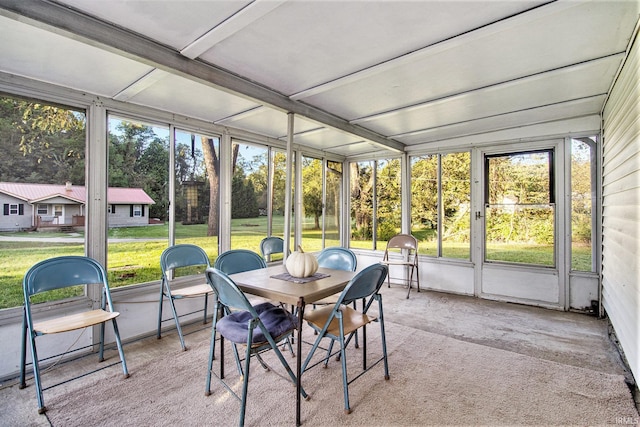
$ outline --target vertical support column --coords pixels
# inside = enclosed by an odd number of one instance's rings
[[[402,233],[411,234],[411,184],[410,180],[411,172],[411,166],[409,162],[409,155],[405,152],[401,158],[401,214],[401,227]]]
[[[107,247],[108,225],[107,209],[108,203],[107,197],[108,181],[108,152],[107,129],[107,110],[100,101],[94,101],[89,108],[87,116],[87,142],[85,158],[86,194],[86,216],[85,229],[86,233],[85,250],[86,255],[95,259],[107,268]]]
[[[108,201],[107,197],[108,185],[108,152],[107,125],[108,121],[106,107],[97,99],[88,107],[87,118],[85,165],[86,216],[85,227],[85,254],[99,262],[107,270],[108,219],[107,212]],[[101,307],[102,292],[98,286],[86,286],[87,297],[92,301],[92,307],[96,309]],[[95,350],[100,343],[101,334],[99,324],[91,328],[92,336],[91,340]]]
[[[169,227],[168,246],[171,246],[175,244],[175,191],[175,177],[176,173],[175,168],[175,126],[170,125],[169,132],[169,172],[168,176],[169,206]]]
[[[290,112],[288,116],[287,145],[286,167],[285,200],[284,225],[284,260],[286,260],[287,255],[290,251],[291,241],[291,223],[292,201],[291,195],[292,191],[293,161],[293,147],[294,124],[295,114]],[[299,214],[296,210],[296,218]],[[295,236],[294,238],[294,248],[295,246]]]
[[[230,235],[231,213],[231,206],[232,158],[232,139],[228,131],[224,131],[222,135],[220,146],[220,187],[219,198],[220,202],[219,207],[219,224],[224,225],[220,227],[219,236],[219,254],[231,249]]]

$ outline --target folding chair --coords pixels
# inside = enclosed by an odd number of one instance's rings
[[[252,251],[244,249],[234,249],[225,252],[219,255],[214,264],[214,268],[218,269],[228,275],[267,267],[265,260],[256,253]],[[287,339],[287,344],[292,355],[295,355],[292,344],[292,340]]]
[[[340,295],[334,306],[327,306],[305,313],[304,318],[311,327],[319,333],[300,371],[305,372],[314,354],[323,338],[328,337],[331,341],[324,359],[313,364],[310,368],[323,362],[326,368],[329,359],[332,355],[333,344],[338,341],[340,348],[339,352],[342,365],[342,372],[344,399],[344,410],[347,414],[351,413],[349,402],[348,386],[363,374],[382,361],[384,365],[384,375],[385,381],[389,379],[386,343],[383,314],[382,297],[379,291],[388,273],[388,266],[381,264],[374,264],[362,270],[352,279]],[[347,368],[346,349],[353,334],[362,327],[363,358],[362,363],[363,371],[352,379],[348,377]],[[366,325],[375,321],[380,323],[382,356],[367,367],[367,348]],[[362,312],[352,308],[349,304],[359,299],[366,299]],[[374,300],[378,302],[378,313],[377,317],[367,313]]]
[[[260,244],[260,249],[262,256],[266,262],[271,262],[271,255],[276,254],[284,254],[284,241],[282,238],[274,236],[263,238]]]
[[[252,251],[244,249],[233,249],[220,254],[216,259],[214,263],[214,267],[229,275],[246,271],[267,267],[265,260],[256,253]]]
[[[417,286],[417,291],[420,292],[419,268],[418,259],[418,242],[416,238],[409,234],[397,234],[388,241],[383,258],[382,263],[390,266],[399,266],[406,267],[408,271],[408,278],[397,278],[407,282],[408,291],[406,298],[408,299],[412,287],[412,283],[415,282]],[[400,254],[402,258],[398,259],[389,256],[394,253]],[[388,278],[388,287],[391,287],[391,276],[389,273]],[[415,272],[415,280],[413,278]]]
[[[168,298],[182,348],[185,352],[187,350],[174,301],[180,299],[198,297],[204,297],[204,308],[203,323],[207,322],[208,295],[212,292],[204,276],[204,270],[210,266],[210,262],[208,256],[204,250],[196,245],[188,244],[181,244],[168,247],[161,255],[160,262],[162,273],[162,280],[160,293],[157,338],[161,339],[161,332],[163,305],[164,297]],[[196,269],[199,267],[202,272],[202,283],[186,287],[176,288],[170,287],[177,269],[189,268],[190,267]]]
[[[125,378],[129,377],[116,319],[120,313],[114,311],[106,274],[102,266],[96,261],[90,258],[81,256],[63,256],[48,259],[37,263],[28,270],[23,281],[24,303],[24,312],[22,326],[22,344],[21,355],[20,388],[26,387],[25,375],[26,365],[26,338],[29,331],[34,379],[37,394],[38,412],[42,415],[47,409],[44,403],[39,364],[36,346],[36,337],[52,334],[67,332],[100,324],[99,362],[104,361],[104,342],[105,322],[112,321],[115,339]],[[100,308],[45,320],[33,319],[31,297],[40,293],[78,285],[100,286],[102,294]]]
[[[297,325],[297,319],[283,308],[267,302],[253,307],[244,294],[230,278],[223,272],[214,268],[208,268],[207,275],[209,282],[216,295],[216,312],[221,312],[225,315],[219,319],[214,317],[207,370],[205,393],[206,397],[211,394],[211,376],[216,374],[212,371],[215,352],[216,333],[220,333],[220,371],[217,378],[228,391],[241,402],[239,425],[244,426],[251,357],[255,356],[266,369],[268,368],[261,358],[260,353],[272,349],[295,385],[296,377],[278,348],[278,344],[291,336]],[[234,342],[234,355],[239,374],[243,376],[242,395],[238,396],[224,380],[224,339]],[[240,358],[235,345],[244,345],[246,349],[244,360],[244,370],[240,364]],[[301,389],[302,396],[306,398],[307,394]]]

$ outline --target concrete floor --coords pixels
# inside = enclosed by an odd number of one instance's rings
[[[406,289],[400,286],[392,286],[389,290],[386,286],[382,289],[386,321],[398,323],[456,339],[510,351],[564,364],[586,368],[604,373],[624,375],[632,380],[608,334],[608,324],[606,320],[583,314],[562,312],[539,308],[478,299],[470,297],[425,291],[418,293],[412,290],[410,299],[405,299]],[[0,384],[0,426],[50,426],[46,415],[38,415],[34,388],[31,380],[27,389],[19,390],[16,379]],[[154,336],[124,345],[130,371],[146,363],[163,363],[163,357],[169,349],[174,350],[180,346],[174,329],[163,335],[163,340],[157,340]],[[74,372],[84,372],[96,368],[96,358],[92,356],[61,365],[46,374],[46,385],[57,382],[55,378],[68,378]],[[45,392],[45,403],[48,396],[81,387],[83,381],[92,381],[101,376],[108,377],[122,368],[117,365],[82,378],[59,386]],[[210,323],[205,326],[199,323],[184,327],[187,344],[210,338]],[[109,360],[118,361],[115,350]]]

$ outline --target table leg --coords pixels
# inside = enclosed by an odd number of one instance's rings
[[[300,417],[301,419],[301,390],[302,346],[302,341],[301,337],[303,324],[304,309],[305,305],[304,298],[300,297],[297,304],[298,314],[297,336],[296,379],[296,427],[301,425]]]

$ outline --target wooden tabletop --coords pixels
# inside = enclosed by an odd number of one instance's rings
[[[305,304],[310,304],[337,293],[341,292],[356,273],[348,271],[319,268],[317,272],[330,275],[326,277],[305,283],[297,283],[272,277],[287,272],[284,265],[279,264],[263,269],[258,269],[230,275],[231,278],[243,292],[272,300],[294,305],[302,298]]]

